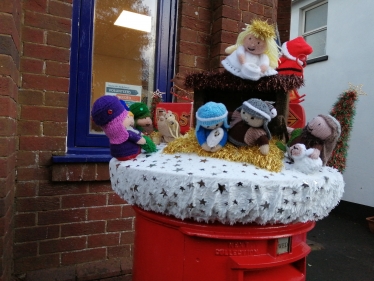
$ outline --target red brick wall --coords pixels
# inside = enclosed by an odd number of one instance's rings
[[[4,0],[0,2],[0,103],[0,207],[0,280],[10,280],[12,272],[13,238],[13,226],[14,211],[13,206],[14,202],[16,153],[17,141],[17,107],[19,79],[19,70],[21,46],[20,39],[21,9],[20,1],[16,0]]]
[[[53,222],[47,220],[53,209],[56,213],[60,208],[61,200],[58,196],[45,195],[45,186],[50,184],[50,174],[51,156],[54,151],[65,151],[65,146],[69,74],[69,52],[71,20],[71,4],[66,1],[32,0],[22,1],[22,12],[24,20],[22,27],[22,42],[23,50],[20,67],[22,82],[19,92],[19,114],[18,127],[19,143],[17,159],[17,173],[15,229],[14,244],[14,274],[18,276],[33,270],[60,266],[60,255],[56,253],[60,248],[58,244],[62,244],[61,229],[60,223],[68,218],[73,212],[77,217],[79,213],[73,210],[68,214],[61,211]],[[51,252],[45,249],[47,244],[56,244],[56,250]],[[63,40],[55,40],[60,34]],[[60,71],[55,71],[57,65]],[[66,242],[73,241],[67,238]],[[67,245],[65,249],[71,249]]]
[[[76,278],[87,280],[128,274],[131,266],[134,215],[130,206],[113,193],[109,181],[108,164],[90,164],[52,165],[51,155],[64,153],[66,145],[68,94],[69,83],[72,0],[24,0],[22,8],[24,22],[22,29],[22,40],[23,52],[20,62],[22,82],[19,92],[19,112],[18,127],[19,143],[17,161],[16,211],[14,227],[14,274],[20,278],[27,276],[27,280],[54,280],[56,275],[63,280],[72,280]]]
[[[209,68],[209,57],[211,41],[211,25],[212,13],[211,2],[213,1],[207,0],[194,1],[192,0],[182,0],[180,2],[177,37],[178,36],[176,56],[176,72],[185,73],[192,71],[204,70]]]
[[[226,55],[224,51],[226,47],[235,43],[239,32],[241,32],[246,23],[250,23],[251,19],[258,18],[266,20],[270,23],[281,25],[288,33],[289,29],[289,20],[287,26],[286,9],[282,8],[282,18],[277,19],[278,0],[217,0],[213,1],[207,0],[194,1],[190,0],[182,0],[180,6],[179,22],[180,26],[178,34],[176,72],[183,73],[189,73],[189,72],[216,69],[222,68],[220,62],[224,59]],[[281,0],[279,4],[280,8],[285,5],[289,8],[288,21],[290,14],[290,6],[291,0]],[[281,22],[276,23],[279,19]],[[284,36],[283,28],[282,35]]]
[[[0,181],[6,183],[0,194],[4,212],[0,213],[2,248],[2,275],[10,274],[12,264],[9,260],[13,243],[14,275],[22,279],[27,276],[27,280],[53,280],[57,275],[60,280],[88,280],[121,275],[122,280],[130,280],[134,227],[134,214],[130,206],[113,193],[110,184],[107,164],[51,164],[52,154],[64,154],[66,144],[71,26],[72,0],[4,0],[0,3],[0,39],[5,38],[9,43],[7,52],[0,48],[0,64],[7,66],[0,70],[0,125],[0,149]],[[176,72],[182,72],[218,69],[226,46],[234,43],[241,28],[254,17],[261,17],[275,23],[277,16],[276,10],[277,0],[180,0]],[[15,196],[14,229],[14,244],[11,240],[13,228],[9,227],[12,217],[13,192]],[[16,84],[22,80],[19,91]],[[21,13],[23,22],[21,27]],[[15,171],[17,176],[15,185]]]
[[[278,27],[281,43],[283,43],[289,40],[290,33],[291,13],[291,0],[280,0],[277,9],[277,21]]]

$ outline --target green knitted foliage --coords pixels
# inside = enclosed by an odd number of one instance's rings
[[[146,144],[142,145],[141,144],[141,148],[145,150],[148,153],[156,152],[157,150],[155,143],[154,143],[150,137],[144,135],[143,137],[145,138],[146,142]]]
[[[276,142],[276,146],[285,153],[287,151],[287,147],[296,137],[300,136],[303,130],[303,128],[295,128],[291,133],[289,141],[285,145],[283,142],[279,141]]]

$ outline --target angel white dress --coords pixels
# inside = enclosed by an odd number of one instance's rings
[[[265,76],[269,76],[277,74],[277,71],[269,66],[270,63],[269,58],[266,54],[257,55],[246,52],[243,46],[239,46],[237,49],[223,60],[222,63],[225,69],[234,75],[244,79],[248,79],[256,81],[260,79],[261,77]],[[242,65],[239,60],[239,55],[245,55],[245,63]],[[267,65],[268,69],[263,73],[261,72],[260,65]]]

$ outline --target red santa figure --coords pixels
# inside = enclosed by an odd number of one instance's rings
[[[312,47],[305,41],[303,37],[300,36],[296,38],[286,42],[282,44],[281,52],[282,50],[282,55],[279,59],[279,65],[277,69],[276,69],[280,75],[289,75],[293,74],[297,76],[303,77],[303,69],[306,65],[306,61],[308,57],[313,51]]]

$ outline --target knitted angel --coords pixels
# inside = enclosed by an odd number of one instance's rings
[[[264,76],[268,76],[278,74],[275,69],[278,65],[278,60],[279,54],[275,39],[275,31],[273,26],[269,25],[266,21],[258,20],[253,20],[251,24],[246,27],[238,36],[236,44],[226,48],[225,52],[230,55],[221,62],[225,69],[234,75],[244,79],[257,80]]]

